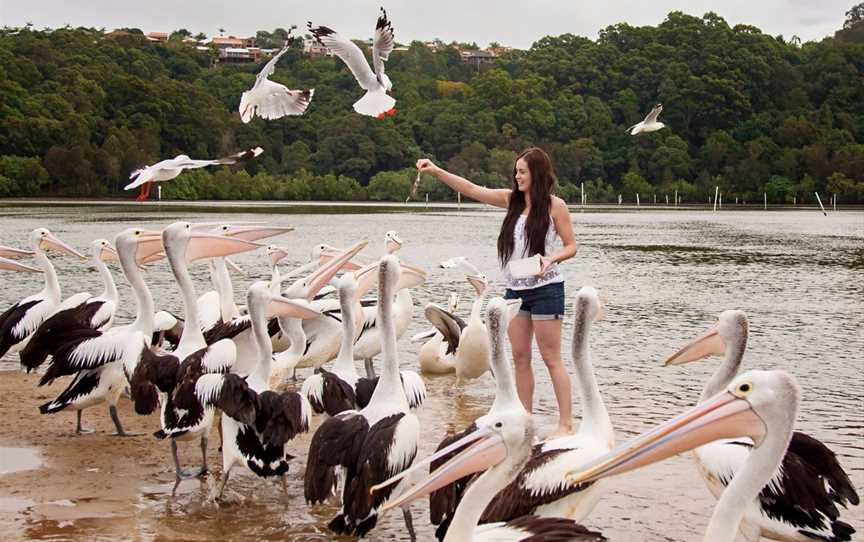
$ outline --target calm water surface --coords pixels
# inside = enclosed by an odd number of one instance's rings
[[[850,212],[831,213],[827,218],[816,212],[579,212],[572,212],[579,246],[577,257],[563,266],[569,298],[583,285],[594,285],[606,299],[608,317],[593,328],[592,353],[598,381],[620,441],[695,403],[718,358],[678,368],[662,368],[661,361],[687,340],[706,329],[723,309],[739,308],[749,313],[751,334],[744,368],[783,368],[798,377],[804,391],[797,427],[822,440],[836,452],[860,493],[864,485],[864,338],[864,280],[864,213]],[[460,314],[468,315],[472,298],[470,287],[456,271],[437,269],[439,260],[465,254],[492,278],[491,293],[503,294],[495,260],[495,241],[503,214],[478,207],[463,211],[399,213],[379,208],[333,214],[328,207],[284,209],[236,207],[229,213],[198,207],[173,208],[75,207],[0,207],[0,243],[22,246],[28,231],[42,225],[83,251],[94,237],[109,237],[129,225],[157,228],[176,220],[209,221],[271,220],[297,229],[277,242],[292,249],[287,265],[304,263],[312,245],[323,242],[343,247],[362,237],[371,239],[370,253],[380,254],[384,231],[395,228],[406,242],[399,256],[430,271],[428,281],[415,291],[415,320],[399,343],[402,368],[415,368],[416,348],[406,338],[423,329],[422,306],[428,302],[444,303],[451,290],[460,293]],[[123,523],[141,539],[188,540],[227,538],[330,540],[326,525],[337,506],[309,509],[302,500],[302,473],[308,437],[297,442],[298,467],[290,476],[290,497],[285,502],[277,486],[240,474],[230,486],[249,499],[241,506],[203,507],[204,488],[186,482],[178,498],[168,499],[169,488],[142,481],[135,517],[69,522],[58,532],[56,522],[21,524],[23,534],[32,538],[103,537],[107,521]],[[587,523],[613,540],[699,540],[715,502],[701,481],[690,457],[681,457],[616,479]],[[420,415],[423,429],[422,456],[431,452],[447,429],[460,429],[487,411],[493,396],[494,384],[488,375],[456,393],[452,376],[425,378],[430,396]],[[99,276],[69,258],[55,258],[65,296],[80,291],[101,292]],[[554,427],[555,400],[547,374],[536,352],[538,419],[541,435]],[[181,301],[165,264],[147,272],[159,308],[179,311]],[[30,276],[4,272],[0,308],[42,287]],[[264,254],[246,254],[235,259],[250,275],[234,280],[239,303],[245,286],[268,272]],[[370,539],[407,540],[399,513],[384,518]],[[432,538],[425,502],[413,508],[421,539]],[[864,506],[843,514],[861,534],[864,529]],[[206,264],[193,268],[199,293],[209,288]],[[572,317],[569,306],[565,321],[565,360],[569,360]],[[18,361],[10,357],[0,363],[1,370],[15,370]],[[126,303],[119,321],[131,320],[130,305]],[[131,300],[128,287],[119,281],[124,302]],[[154,452],[165,448],[153,441]]]

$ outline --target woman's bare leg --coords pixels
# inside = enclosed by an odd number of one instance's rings
[[[531,342],[533,334],[532,320],[529,315],[520,314],[514,318],[509,325],[508,332],[515,368],[515,377],[518,396],[524,407],[528,412],[532,412],[534,382],[534,378],[531,363]]]
[[[558,428],[549,436],[552,438],[573,433],[571,387],[570,376],[563,362],[561,355],[561,337],[562,319],[554,320],[533,320],[533,328],[539,350],[549,372],[558,405],[559,413]]]

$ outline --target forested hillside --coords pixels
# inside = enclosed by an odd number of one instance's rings
[[[770,202],[812,201],[814,190],[837,194],[840,202],[864,201],[864,3],[849,11],[846,23],[834,37],[810,43],[770,36],[751,26],[730,26],[713,12],[698,18],[675,11],[656,27],[609,26],[594,41],[568,34],[543,38],[526,51],[510,51],[477,71],[463,63],[455,47],[434,52],[418,41],[392,54],[386,68],[394,85],[397,115],[380,120],[355,114],[350,105],[363,94],[345,65],[336,58],[308,58],[298,45],[282,58],[272,79],[297,89],[315,88],[315,96],[306,116],[241,124],[237,110],[241,93],[252,86],[259,65],[214,65],[214,55],[177,40],[153,44],[139,34],[107,37],[97,29],[3,29],[0,39],[0,196],[117,196],[133,169],[183,152],[195,158],[216,157],[260,144],[265,153],[242,169],[194,170],[164,185],[164,195],[175,198],[257,199],[404,199],[414,176],[409,169],[418,157],[430,157],[455,172],[483,184],[506,187],[515,154],[526,146],[539,145],[553,154],[564,198],[576,198],[578,184],[584,181],[591,201],[612,201],[619,194],[663,197],[676,189],[685,201],[704,201],[718,184],[727,202],[736,197],[760,203],[765,190]],[[625,131],[660,101],[667,129],[631,138]],[[420,189],[434,199],[454,199],[448,188],[427,180]]]

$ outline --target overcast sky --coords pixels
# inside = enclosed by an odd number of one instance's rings
[[[847,10],[859,0],[730,0],[725,2],[700,0],[597,0],[590,2],[579,0],[482,0],[386,0],[311,0],[304,2],[283,0],[0,0],[0,25],[21,26],[30,21],[37,28],[71,25],[100,28],[135,27],[143,30],[168,32],[181,28],[214,36],[221,27],[229,34],[240,36],[253,35],[256,30],[270,30],[295,24],[304,29],[306,20],[330,27],[347,37],[361,39],[371,37],[379,5],[387,9],[399,42],[407,43],[413,40],[475,41],[482,47],[493,41],[524,49],[543,36],[570,33],[596,39],[598,30],[615,23],[626,22],[634,26],[657,25],[674,9],[699,17],[707,11],[716,12],[730,24],[750,24],[771,35],[781,34],[788,39],[797,34],[803,41],[820,40],[841,27]]]

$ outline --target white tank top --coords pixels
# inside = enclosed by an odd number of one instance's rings
[[[506,287],[512,290],[522,290],[535,288],[553,283],[564,282],[564,279],[559,270],[556,262],[541,276],[521,278],[515,278],[510,274],[509,267],[505,264],[503,268]],[[519,259],[534,255],[528,253],[528,241],[525,230],[527,215],[520,215],[514,228],[514,250],[511,258]],[[545,241],[545,255],[549,256],[553,254],[553,249],[558,235],[554,226],[554,222],[551,218]]]

